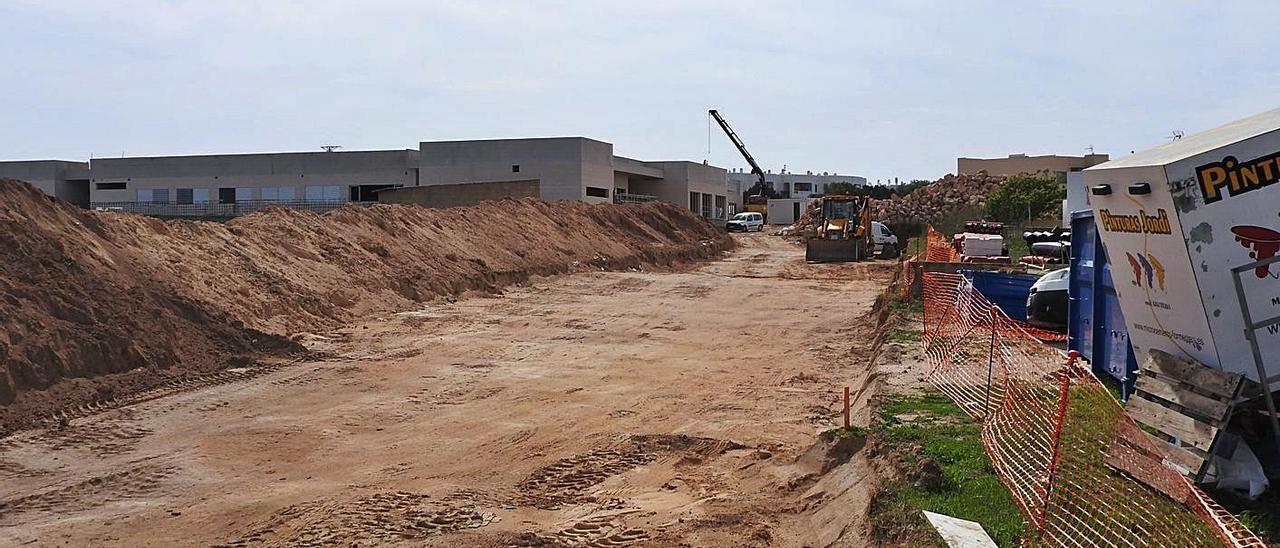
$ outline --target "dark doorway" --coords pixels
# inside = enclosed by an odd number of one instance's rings
[[[224,204],[232,204],[236,203],[236,188],[232,187],[228,188],[218,188],[218,202]]]
[[[799,221],[801,214],[801,206],[800,202],[794,202],[793,205],[793,222]]]
[[[377,192],[384,189],[401,187],[403,185],[385,184],[378,185],[354,185],[349,187],[350,191],[350,201],[355,202],[374,202],[378,201]]]

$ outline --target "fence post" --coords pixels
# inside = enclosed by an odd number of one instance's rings
[[[1060,450],[1062,430],[1069,402],[1070,392],[1070,370],[1079,354],[1077,351],[1073,350],[1068,353],[1068,358],[1061,371],[1061,379],[1059,385],[1059,402],[1051,439],[1052,452],[1047,474],[1044,500],[1037,526],[1042,534],[1046,529],[1051,496],[1059,473],[1058,469],[1060,464],[1061,454]]]
[[[983,418],[985,422],[989,417],[991,390],[993,378],[994,346],[996,335],[996,322],[997,316],[995,307],[994,306],[989,309],[989,321],[991,324],[991,329],[989,346],[987,379],[984,403],[984,411]]]

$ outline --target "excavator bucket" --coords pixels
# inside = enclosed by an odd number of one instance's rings
[[[848,262],[859,261],[867,258],[867,251],[865,241],[859,238],[848,240],[829,240],[817,238],[811,238],[807,241],[806,250],[806,261],[811,263],[832,262]]]

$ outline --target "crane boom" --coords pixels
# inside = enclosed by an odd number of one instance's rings
[[[753,174],[757,175],[758,179],[755,190],[757,194],[763,194],[766,184],[766,179],[763,171],[746,148],[742,141],[731,128],[725,119],[714,109],[710,109],[709,113],[716,121],[734,145],[750,166]]]

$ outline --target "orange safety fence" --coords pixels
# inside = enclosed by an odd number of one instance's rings
[[[958,253],[945,235],[928,225],[925,238],[925,249],[915,257],[908,257],[903,263],[903,285],[904,297],[910,297],[910,292],[916,271],[913,264],[920,261],[937,262],[959,262],[960,258]],[[1035,327],[1025,322],[1011,319],[1019,329],[1031,335],[1038,340],[1050,342],[1067,340],[1067,334]]]
[[[1158,448],[1125,413],[1121,404],[1087,368],[1041,342],[984,297],[960,274],[925,272],[923,283],[925,336],[923,342],[930,369],[928,380],[982,425],[980,438],[995,470],[1032,527],[1028,541],[1059,546],[1266,546],[1262,541],[1163,459]]]

